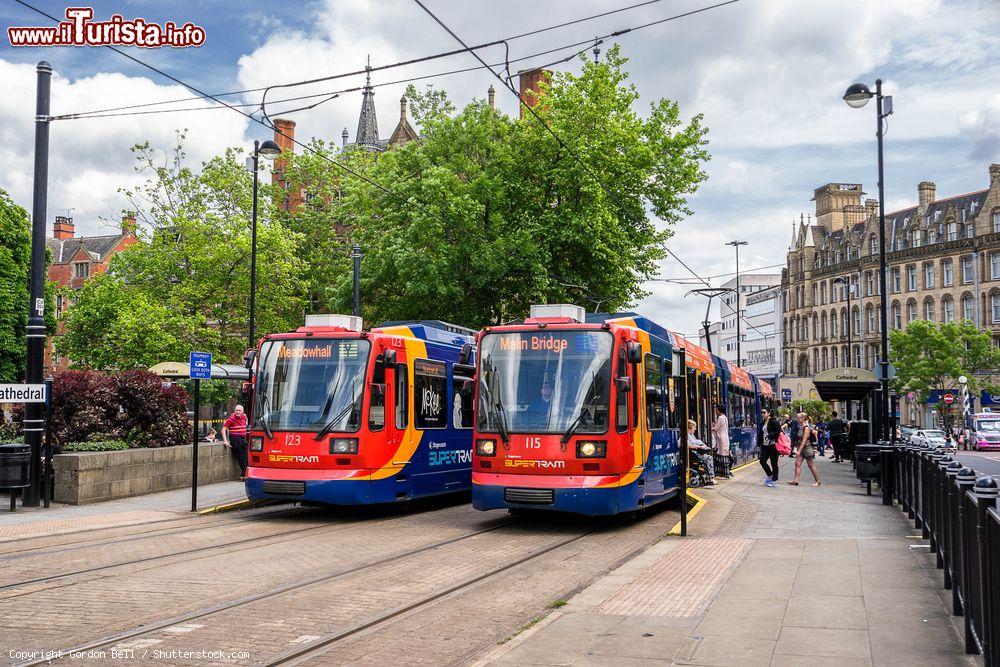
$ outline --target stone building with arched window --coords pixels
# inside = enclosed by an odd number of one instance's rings
[[[881,319],[880,306],[878,201],[864,198],[861,184],[830,183],[814,190],[815,214],[801,217],[794,231],[782,277],[784,335],[782,353],[783,375],[791,380],[809,378],[838,364],[874,370],[880,353]],[[901,328],[917,318],[941,322],[968,320],[993,333],[994,342],[1000,346],[1000,163],[988,167],[988,188],[938,199],[934,182],[924,181],[917,185],[917,204],[886,214],[887,324],[890,329]],[[933,407],[912,405],[904,399],[901,405],[901,420],[924,423],[933,418]],[[826,317],[830,326],[816,326],[817,318],[821,324]]]

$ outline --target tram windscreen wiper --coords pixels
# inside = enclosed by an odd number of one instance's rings
[[[578,427],[582,424],[584,416],[589,415],[589,411],[587,408],[588,400],[596,401],[598,397],[597,394],[598,387],[597,378],[597,373],[592,373],[592,382],[587,395],[584,399],[579,414],[562,435],[560,439],[560,444],[566,444]]]
[[[360,408],[360,404],[361,395],[359,392],[353,399],[351,403],[343,408],[340,413],[330,420],[316,435],[313,439],[319,440],[331,432],[338,423],[350,412]]]
[[[506,422],[506,416],[502,401],[498,398],[495,399],[495,395],[488,382],[482,383],[482,387],[486,390],[489,395],[487,399],[487,418],[496,424],[497,429],[504,443],[509,443],[510,438]],[[499,374],[494,368],[493,368],[491,376],[496,382]]]

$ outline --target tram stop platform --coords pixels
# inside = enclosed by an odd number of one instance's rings
[[[763,470],[755,463],[737,470],[734,478],[696,491],[706,502],[689,524],[689,538],[666,537],[640,555],[617,568],[484,657],[479,664],[514,665],[810,665],[977,665],[977,659],[966,655],[959,626],[963,619],[949,615],[950,591],[944,591],[930,550],[897,507],[883,506],[879,495],[868,496],[849,465],[826,459],[816,461],[824,484],[816,489],[806,468],[797,487],[785,483],[793,474],[793,460],[782,457],[780,480],[774,489],[763,486]]]
[[[24,538],[68,533],[99,528],[109,528],[148,523],[191,515],[191,488],[185,488],[84,505],[68,505],[53,503],[49,508],[37,507],[22,507],[19,499],[16,512],[5,511],[8,503],[6,495],[0,502],[0,542]],[[229,481],[202,485],[198,489],[198,512],[206,512],[246,500],[243,482]]]

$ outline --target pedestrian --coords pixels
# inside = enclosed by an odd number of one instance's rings
[[[824,457],[829,435],[828,437],[827,423],[823,422],[817,424],[817,441],[818,457]]]
[[[240,468],[240,481],[245,480],[248,465],[247,454],[248,421],[242,405],[236,405],[232,414],[225,420],[222,432],[224,445],[229,447]]]
[[[774,487],[774,482],[778,481],[779,467],[779,457],[776,446],[782,430],[778,421],[766,408],[762,410],[763,436],[761,443],[760,464],[766,475],[764,482],[765,486]]]
[[[795,448],[799,438],[799,427],[800,429],[799,421],[792,414],[789,418],[789,435],[792,445],[792,450],[788,457],[795,458]]]
[[[218,441],[217,432],[215,428],[210,428],[205,437],[203,441],[210,443],[214,443]]]
[[[730,465],[729,424],[723,406],[720,404],[715,405],[716,417],[712,425],[713,441],[718,466],[720,467],[720,477],[727,478],[731,478]]]
[[[702,467],[705,469],[707,477],[706,485],[715,485],[714,476],[714,463],[712,453],[712,449],[696,436],[696,432],[697,424],[694,420],[688,419],[688,449],[694,451]]]
[[[827,425],[829,437],[833,450],[833,456],[838,463],[842,461],[844,444],[843,440],[846,432],[847,426],[845,422],[839,418],[837,411],[833,411],[832,416],[833,417]]]
[[[800,427],[799,431],[800,437],[795,450],[795,467],[794,478],[787,483],[798,487],[803,461],[807,464],[815,480],[812,486],[817,487],[821,486],[820,477],[814,461],[816,453],[814,447],[815,428],[809,423],[806,413],[800,412],[797,417]]]

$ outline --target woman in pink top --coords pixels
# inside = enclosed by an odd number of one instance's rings
[[[715,405],[716,417],[712,425],[713,439],[713,443],[717,458],[716,467],[721,477],[728,478],[732,477],[730,470],[730,457],[729,424],[722,405]]]

